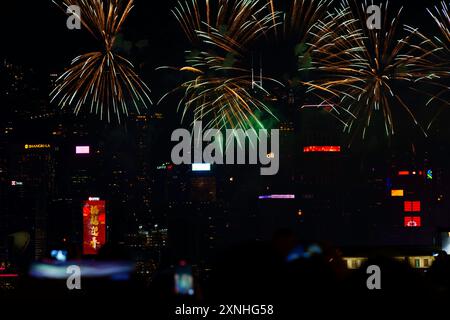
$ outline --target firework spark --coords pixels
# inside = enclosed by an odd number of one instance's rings
[[[313,27],[317,22],[322,20],[326,15],[328,10],[333,2],[333,0],[293,0],[283,1],[267,0],[272,14],[273,28],[278,36],[282,35],[286,39],[292,39],[298,43],[304,43],[308,37],[309,37]],[[281,23],[279,23],[277,18],[278,12],[282,12]]]
[[[137,74],[131,62],[113,51],[116,37],[133,7],[133,0],[64,0],[59,7],[63,9],[72,5],[77,5],[80,9],[81,15],[80,20],[82,24],[102,45],[102,51],[84,54],[73,59],[71,66],[57,79],[55,88],[51,93],[52,101],[57,101],[61,108],[72,107],[77,115],[83,108],[89,108],[91,113],[99,114],[101,119],[106,118],[110,122],[112,114],[115,114],[119,123],[123,115],[127,116],[132,107],[138,114],[142,108],[146,108],[151,102],[149,95],[150,90]]]
[[[440,6],[435,6],[434,9],[427,9],[428,12],[434,20],[439,28],[441,33],[441,37],[435,37],[436,44],[443,47],[435,64],[436,73],[445,81],[437,81],[433,84],[438,88],[438,92],[431,97],[428,102],[427,106],[436,101],[448,107],[450,104],[449,100],[443,97],[450,92],[450,88],[448,84],[448,79],[450,75],[450,13],[449,9],[450,5],[443,1],[442,1]],[[428,127],[430,127],[444,109],[442,107],[436,114],[430,123]]]
[[[253,41],[269,30],[273,19],[278,19],[278,12],[270,13],[268,10],[268,6],[263,4],[263,0],[219,0],[215,1],[205,0],[180,0],[177,5],[172,11],[190,42],[195,45],[203,44],[212,45],[213,47],[222,48],[225,52],[229,52],[235,54],[239,54],[240,50],[244,50]]]
[[[188,62],[195,63],[196,67],[184,67],[179,69],[169,68],[181,72],[187,72],[194,77],[190,80],[183,82],[180,87],[175,89],[174,91],[182,90],[184,94],[178,105],[178,110],[182,109],[182,114],[183,120],[192,110],[193,116],[193,121],[200,121],[207,119],[206,127],[212,127],[221,129],[230,128],[262,128],[264,127],[260,120],[259,113],[265,113],[275,118],[275,116],[263,100],[257,98],[258,92],[265,94],[269,94],[257,83],[253,82],[251,74],[248,70],[231,67],[216,66],[212,67],[208,64],[211,57],[208,55],[200,55],[194,58],[190,58]],[[161,98],[160,102],[169,94],[173,93],[173,90]],[[213,72],[210,68],[214,68]]]
[[[272,72],[276,74],[276,78],[280,78],[280,73],[285,84],[294,94],[294,99],[290,100],[286,103],[295,104],[300,100],[311,99],[323,99],[323,93],[337,96],[337,93],[317,83],[310,81],[315,75],[303,71],[311,70],[314,48],[313,43],[319,39],[316,35],[317,25],[322,23],[328,16],[328,11],[332,8],[333,0],[267,0],[272,14],[273,29],[275,37],[269,37],[270,42],[270,46],[267,45],[267,40],[263,45],[263,50],[272,60],[274,55],[282,60]],[[324,107],[331,104],[322,102],[317,106],[323,106],[323,110],[329,111],[331,115],[336,116],[332,111],[336,108],[330,108]],[[310,90],[305,95],[305,91],[312,88],[315,90]],[[342,121],[339,117],[335,117],[340,121]]]
[[[312,68],[326,75],[321,79],[313,81],[310,84],[319,85],[337,93],[340,97],[338,103],[350,116],[346,123],[346,130],[362,130],[363,139],[375,115],[380,114],[383,119],[386,135],[389,137],[395,134],[395,125],[393,113],[394,106],[404,111],[421,130],[426,135],[412,111],[405,101],[404,88],[412,88],[422,81],[431,81],[439,76],[433,72],[433,63],[437,53],[441,48],[435,46],[433,42],[414,28],[405,26],[406,35],[398,40],[399,19],[401,15],[402,9],[398,11],[396,15],[391,16],[387,3],[380,5],[384,16],[381,30],[367,28],[366,23],[369,17],[366,9],[368,4],[364,3],[360,6],[351,6],[348,2],[344,2],[341,7],[330,13],[328,18],[316,25],[313,32],[317,39],[312,43],[314,59]]]
[[[443,40],[439,40],[445,49],[447,53],[450,53],[450,10],[449,12],[450,3],[448,4],[444,1],[442,1],[440,6],[435,6],[433,10],[427,9],[427,10],[439,27],[443,36]]]

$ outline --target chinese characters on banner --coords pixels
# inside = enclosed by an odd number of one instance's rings
[[[83,255],[93,255],[97,254],[100,248],[105,244],[106,240],[106,224],[105,201],[101,200],[95,201],[85,201],[83,208]]]

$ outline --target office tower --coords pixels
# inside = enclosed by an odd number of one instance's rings
[[[16,183],[11,185],[9,207],[10,213],[14,214],[15,218],[12,222],[11,231],[28,231],[32,236],[32,244],[34,255],[34,259],[39,259],[45,257],[47,246],[47,232],[48,204],[55,190],[55,146],[48,143],[26,143],[24,144],[16,145],[11,155],[10,170],[10,179]]]

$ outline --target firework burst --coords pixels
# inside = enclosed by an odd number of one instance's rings
[[[382,11],[382,25],[380,30],[367,28],[366,21],[370,20],[367,11],[368,4],[364,3],[359,6],[355,0],[355,7],[346,2],[329,14],[328,18],[316,25],[313,31],[316,38],[312,44],[314,59],[312,68],[325,76],[310,83],[324,87],[337,94],[340,99],[335,103],[350,116],[346,123],[346,130],[362,131],[363,139],[375,116],[382,115],[386,135],[389,137],[395,134],[394,109],[403,110],[412,121],[426,134],[415,117],[414,113],[408,105],[404,96],[405,88],[414,88],[421,82],[432,81],[440,76],[433,72],[436,55],[441,49],[416,29],[408,26],[404,26],[405,36],[399,38],[401,8],[395,15],[391,15],[387,3],[380,6]]]
[[[275,117],[269,107],[265,104],[263,100],[256,98],[260,95],[269,93],[252,79],[251,71],[234,67],[228,67],[216,65],[212,67],[210,65],[211,56],[201,54],[187,60],[197,66],[195,67],[188,66],[179,69],[169,68],[180,72],[189,73],[191,79],[182,83],[180,87],[174,90],[183,92],[183,96],[178,105],[178,109],[182,111],[182,118],[184,119],[188,113],[193,115],[193,121],[200,121],[207,120],[205,127],[212,127],[221,129],[230,128],[240,128],[244,129],[253,128],[262,128],[264,127],[260,120],[262,113]],[[173,93],[172,91],[165,95],[160,101],[164,99],[167,95]],[[214,57],[216,60],[220,57]]]
[[[439,53],[439,56],[435,64],[436,73],[442,78],[443,81],[437,81],[433,84],[438,88],[438,92],[431,97],[426,105],[436,102],[448,107],[450,103],[448,99],[444,98],[450,91],[450,87],[448,83],[448,79],[450,75],[450,10],[449,12],[450,3],[448,4],[443,0],[439,6],[436,6],[432,9],[427,9],[428,12],[434,20],[439,28],[441,33],[441,37],[435,37],[435,41],[437,45],[442,47],[442,49]],[[428,127],[430,127],[440,114],[446,108],[441,108],[436,114],[430,123]]]
[[[442,35],[443,39],[439,41],[445,50],[448,55],[450,52],[450,10],[449,12],[450,3],[448,4],[444,1],[442,1],[440,6],[435,6],[433,10],[427,10],[439,27]]]
[[[293,0],[283,1],[267,0],[272,14],[273,29],[274,29],[277,36],[287,39],[292,39],[298,43],[304,43],[310,35],[313,27],[317,22],[322,20],[327,14],[327,12],[334,0]],[[281,17],[281,23],[278,22],[278,12],[282,12]]]
[[[172,11],[190,42],[195,45],[211,45],[217,48],[221,48],[226,52],[238,55],[241,51],[245,51],[246,47],[253,41],[269,30],[273,19],[278,19],[278,13],[268,11],[268,5],[264,5],[262,0],[219,0],[215,1],[205,0],[194,0],[190,1],[180,0],[177,5]]]
[[[183,110],[183,120],[188,113],[193,115],[193,121],[206,120],[206,127],[231,128],[261,128],[260,115],[263,114],[275,117],[262,98],[267,94],[262,85],[263,75],[256,82],[254,72],[245,62],[248,55],[248,46],[254,41],[272,28],[272,20],[274,15],[268,10],[268,6],[259,0],[220,0],[213,3],[208,0],[195,0],[191,1],[179,1],[173,13],[191,44],[196,50],[187,51],[186,65],[181,68],[161,67],[174,70],[184,76],[189,75],[190,79],[182,83],[175,91],[183,91],[183,96],[179,103],[179,109]]]
[[[283,82],[289,90],[289,95],[283,94],[287,90],[281,90],[282,93],[281,100],[286,100],[286,96],[288,96],[286,103],[291,104],[303,103],[307,100],[318,100],[323,99],[323,94],[329,94],[337,96],[335,92],[328,88],[321,86],[319,82],[314,83],[310,80],[316,75],[307,71],[313,70],[312,65],[314,42],[320,40],[315,33],[318,27],[329,15],[328,11],[332,8],[333,0],[267,0],[272,14],[273,30],[268,38],[270,45],[266,42],[262,44],[262,52],[272,60],[275,56],[279,62],[274,70],[269,70],[270,74],[279,79],[283,79]],[[326,102],[315,105],[334,116],[335,106]],[[339,117],[335,117],[339,120],[342,121]],[[304,105],[306,108],[310,105]]]
[[[102,45],[102,51],[84,54],[73,59],[71,66],[57,79],[55,88],[51,93],[52,101],[57,101],[61,108],[72,107],[76,115],[86,107],[92,113],[99,115],[101,119],[106,118],[109,122],[113,113],[118,121],[132,109],[139,113],[142,108],[146,108],[151,102],[149,95],[150,90],[134,70],[132,63],[120,55],[114,52],[113,48],[115,43],[116,37],[133,7],[133,0],[64,0],[59,7],[63,9],[76,4],[80,9],[80,20],[84,28],[90,32]]]

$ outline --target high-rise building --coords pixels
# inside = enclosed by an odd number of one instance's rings
[[[10,172],[11,185],[8,200],[8,211],[16,217],[11,220],[10,228],[11,232],[18,231],[28,231],[32,236],[32,243],[35,260],[45,257],[47,246],[47,233],[48,205],[55,191],[55,146],[48,143],[26,143],[15,146],[15,150],[11,153]]]
[[[7,253],[7,241],[6,237],[8,232],[8,224],[11,217],[6,210],[8,198],[8,194],[6,190],[10,187],[10,183],[8,180],[8,170],[7,161],[6,146],[2,138],[1,139],[2,135],[0,133],[0,261],[6,259]]]

